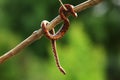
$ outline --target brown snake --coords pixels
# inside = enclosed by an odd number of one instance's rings
[[[64,23],[62,27],[55,33],[57,34],[53,34],[55,35],[49,33],[49,32],[46,28],[45,26],[41,26],[43,31],[44,31],[46,37],[50,38],[48,39],[52,39],[56,40],[62,38],[68,29],[70,24],[69,19],[66,17],[68,13],[70,13],[74,16],[77,17],[77,13],[74,12],[73,7],[73,6],[69,4],[65,4],[63,5],[67,8],[67,12],[63,7],[62,5],[59,9],[60,18],[61,17],[63,19]]]
[[[56,64],[59,70],[64,74],[66,74],[65,70],[64,70],[60,64],[59,59],[56,48],[56,40],[62,38],[68,29],[70,24],[69,21],[68,17],[67,19],[67,14],[70,13],[74,16],[77,17],[77,13],[74,12],[73,7],[72,5],[68,4],[64,4],[64,5],[67,9],[66,11],[63,7],[62,5],[59,9],[60,18],[61,17],[63,19],[64,23],[62,27],[60,28],[56,34],[55,33],[54,29],[53,29],[49,31],[46,29],[47,24],[49,24],[49,22],[45,20],[41,22],[41,26],[44,33],[47,38],[51,40],[52,46],[53,51],[55,60],[56,62]]]

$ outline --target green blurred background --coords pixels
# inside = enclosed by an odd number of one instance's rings
[[[94,6],[79,13],[78,14],[78,18],[70,17],[70,23],[71,21],[70,27],[66,35],[61,39],[57,41],[57,48],[61,63],[62,67],[63,66],[67,73],[64,77],[64,75],[60,73],[56,66],[51,48],[51,44],[50,44],[49,40],[44,37],[43,37],[39,40],[33,43],[32,44],[17,55],[16,55],[2,64],[0,64],[0,80],[120,80],[120,0],[104,0],[101,4]],[[2,55],[14,47],[30,35],[32,34],[32,32],[40,28],[40,24],[42,20],[46,19],[46,20],[50,21],[58,15],[58,10],[60,6],[60,4],[58,0],[0,0],[0,55]],[[86,0],[63,0],[63,3],[69,3],[75,5],[76,5]]]

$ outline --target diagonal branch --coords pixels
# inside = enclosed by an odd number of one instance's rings
[[[4,62],[6,60],[17,54],[23,49],[35,41],[41,38],[43,34],[42,33],[42,29],[38,29],[40,30],[35,31],[27,38],[15,47],[9,51],[4,54],[5,55],[0,56],[0,64]],[[101,2],[103,0],[88,0],[74,7],[75,12],[80,12],[85,9],[95,5]],[[62,21],[62,20],[59,15],[51,21],[49,25],[47,25],[47,29],[50,30],[53,28]]]

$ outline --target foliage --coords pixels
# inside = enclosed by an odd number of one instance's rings
[[[4,63],[0,65],[0,80],[49,80],[85,80],[104,80],[112,74],[113,74],[114,79],[119,80],[120,78],[118,77],[120,73],[120,64],[118,64],[120,60],[120,53],[120,23],[119,17],[120,11],[120,7],[119,0],[108,0],[110,1],[105,1],[97,6],[95,6],[80,13],[79,12],[79,16],[77,19],[72,17],[70,17],[70,21],[71,23],[70,28],[67,33],[62,39],[57,41],[57,48],[61,63],[61,64],[65,69],[68,75],[64,76],[58,71],[58,70],[55,65],[51,49],[51,46],[48,40],[44,37],[41,39],[32,44],[23,51],[18,55],[15,56]],[[49,20],[51,20],[58,15],[58,10],[60,5],[58,1],[59,0],[46,0],[34,0],[28,1],[30,0],[1,0],[0,3],[0,29],[0,49],[1,55],[11,49],[16,45],[27,37],[35,30],[39,29],[40,27],[40,22],[44,19],[51,21]],[[80,1],[78,0],[62,1],[65,3],[70,3],[76,5],[80,3]],[[116,71],[116,73],[109,73],[112,70]],[[85,1],[86,0],[81,0],[81,2]],[[112,76],[111,76],[110,80],[112,80]]]

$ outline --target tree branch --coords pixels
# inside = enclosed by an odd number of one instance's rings
[[[40,30],[35,31],[27,38],[15,47],[6,53],[4,55],[0,56],[0,64],[4,62],[6,60],[17,54],[23,49],[35,41],[41,38],[43,34],[42,31],[42,29],[38,29]],[[88,0],[74,7],[75,12],[80,12],[85,9],[95,5],[101,2],[103,0]],[[51,21],[49,25],[47,25],[47,29],[50,30],[53,28],[62,21],[62,20],[59,15]]]

